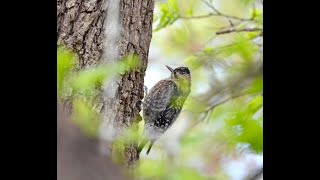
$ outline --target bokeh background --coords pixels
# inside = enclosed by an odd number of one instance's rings
[[[262,103],[262,92],[263,88],[262,73],[263,38],[260,31],[252,32],[239,32],[216,35],[216,32],[232,29],[232,23],[234,29],[262,27],[263,1],[229,0],[215,0],[211,1],[193,0],[184,0],[182,1],[158,1],[156,7],[154,29],[150,50],[148,67],[145,78],[145,84],[149,89],[159,80],[169,77],[170,73],[164,65],[168,65],[172,67],[187,66],[191,69],[192,79],[192,92],[180,116],[173,126],[155,143],[149,155],[145,155],[145,149],[142,153],[142,160],[146,166],[151,166],[156,169],[162,169],[163,179],[173,179],[182,175],[184,171],[186,175],[181,179],[195,179],[208,178],[241,180],[260,173],[263,166]],[[177,8],[177,16],[194,17],[215,13],[208,4],[213,5],[220,13],[245,19],[249,19],[254,15],[255,21],[243,21],[223,16],[209,16],[205,18],[192,18],[188,19],[178,18],[164,27],[157,30],[157,27],[161,27],[161,19],[165,16],[170,19],[169,10],[173,11],[176,2]],[[218,105],[208,112],[205,111],[216,104]],[[143,172],[152,167],[141,167]],[[159,177],[159,172],[155,172],[154,177]],[[150,171],[150,178],[154,175]]]

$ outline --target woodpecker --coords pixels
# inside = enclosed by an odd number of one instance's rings
[[[171,76],[158,82],[155,86],[150,89],[149,93],[145,96],[142,109],[143,109],[143,118],[145,123],[144,130],[141,141],[138,148],[138,155],[149,141],[150,145],[146,153],[148,155],[154,143],[175,121],[179,115],[183,106],[185,101],[190,93],[191,89],[191,75],[189,69],[186,67],[179,67],[175,69],[168,66],[166,66],[171,72]]]

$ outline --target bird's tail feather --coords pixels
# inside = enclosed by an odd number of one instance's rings
[[[140,142],[140,143],[137,150],[137,152],[140,156],[140,154],[142,150],[148,142],[150,140],[144,139]],[[150,144],[146,153],[148,155],[155,141],[156,140],[152,140],[151,139]]]
[[[148,142],[148,140],[147,139],[143,139],[140,143],[137,150],[137,153],[140,155],[141,152],[144,147]]]
[[[151,141],[148,149],[146,153],[148,155],[155,141]]]

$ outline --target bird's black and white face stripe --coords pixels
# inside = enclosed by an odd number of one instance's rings
[[[185,77],[190,78],[191,74],[190,75],[190,70],[186,67],[179,67],[175,69],[172,68],[168,66],[167,67],[171,72],[171,74],[172,72],[171,77],[178,78],[180,78]]]
[[[191,77],[189,69],[186,67],[179,67],[175,69],[174,70],[172,74],[174,78],[179,79],[190,79]]]
[[[189,75],[190,77],[190,70],[186,67],[179,67],[175,69],[174,70],[175,75],[176,74],[185,75]]]

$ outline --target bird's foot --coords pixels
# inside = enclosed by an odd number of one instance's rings
[[[140,105],[141,110],[144,106],[145,108],[147,104],[141,100],[139,100],[137,104],[139,107]]]
[[[144,85],[144,94],[145,92],[144,97],[146,97],[148,93],[148,89],[147,86]]]

